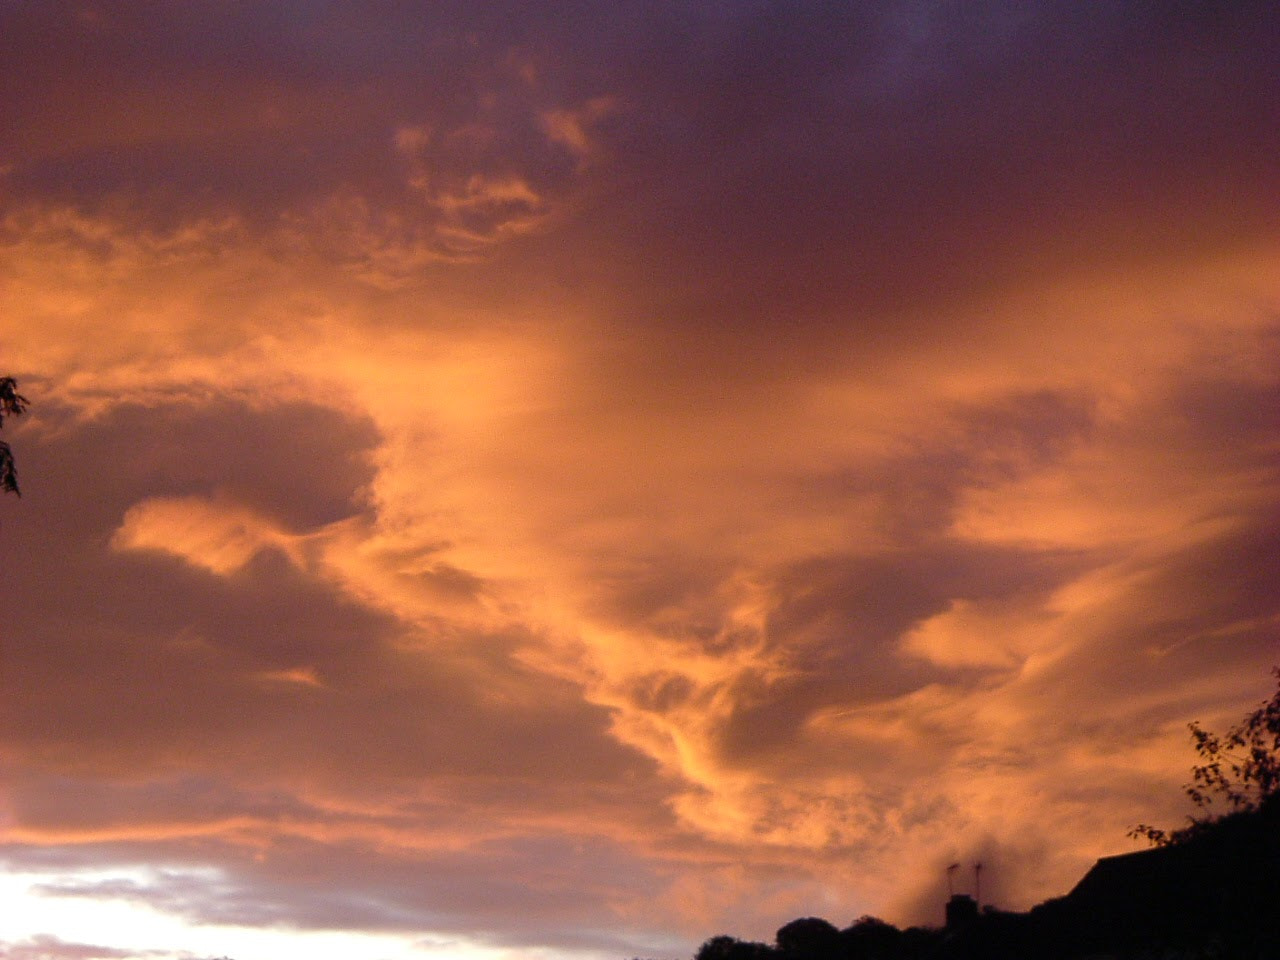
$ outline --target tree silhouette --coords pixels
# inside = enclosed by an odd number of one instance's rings
[[[16,381],[11,377],[2,377],[0,381],[0,427],[6,417],[19,415],[25,411],[28,401],[16,389]],[[5,442],[0,440],[0,490],[20,495],[15,465],[10,446]]]
[[[762,943],[741,940],[727,935],[720,935],[711,938],[702,944],[695,956],[695,960],[773,960],[778,955],[774,949]]]
[[[789,960],[824,960],[837,954],[840,944],[840,934],[837,928],[825,919],[814,917],[807,917],[794,920],[786,924],[777,931],[775,939],[778,950]]]
[[[864,915],[856,920],[852,925],[840,932],[844,956],[850,960],[886,960],[901,955],[903,934],[898,928],[876,917]]]
[[[1215,804],[1221,801],[1234,813],[1250,813],[1280,801],[1280,716],[1280,666],[1271,671],[1277,680],[1277,689],[1273,696],[1221,736],[1204,730],[1197,721],[1188,725],[1196,750],[1204,762],[1193,768],[1193,779],[1183,790],[1201,812],[1200,816],[1191,816],[1186,827],[1171,832],[1141,823],[1130,831],[1131,836],[1145,838],[1154,845],[1163,846],[1182,842],[1199,834],[1223,817],[1215,814]]]

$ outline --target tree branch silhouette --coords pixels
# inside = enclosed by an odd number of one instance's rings
[[[2,377],[0,381],[0,426],[2,426],[5,418],[22,414],[27,409],[28,401],[24,396],[17,392],[17,384],[13,377]],[[0,490],[20,495],[15,464],[9,443],[0,440]]]
[[[1225,803],[1231,813],[1246,813],[1256,811],[1280,797],[1280,666],[1271,671],[1278,681],[1274,695],[1221,736],[1207,731],[1196,721],[1188,725],[1197,752],[1204,762],[1193,767],[1193,780],[1183,790],[1202,813],[1190,817],[1187,827],[1169,831],[1141,823],[1129,831],[1130,837],[1145,838],[1155,846],[1165,846],[1188,840],[1228,814],[1215,814],[1216,804]]]

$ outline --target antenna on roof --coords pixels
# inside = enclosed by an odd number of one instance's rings
[[[948,897],[955,897],[953,878],[954,871],[958,869],[960,865],[958,862],[950,865],[946,868],[946,872],[948,888]]]
[[[975,901],[980,907],[981,901],[981,896],[980,877],[983,864],[980,862],[974,863],[975,885]]]

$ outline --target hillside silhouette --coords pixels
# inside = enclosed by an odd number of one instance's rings
[[[1191,733],[1201,760],[1185,790],[1197,810],[1184,827],[1170,831],[1139,824],[1130,834],[1150,840],[1152,849],[1100,859],[1069,892],[1022,913],[980,908],[973,898],[957,894],[947,905],[945,927],[900,929],[874,917],[862,917],[844,930],[816,916],[797,919],[778,929],[774,944],[743,941],[730,936],[715,936],[701,946],[693,960],[1277,960],[1280,956],[1280,668],[1276,668],[1277,693],[1222,736],[1209,733],[1193,722]]]

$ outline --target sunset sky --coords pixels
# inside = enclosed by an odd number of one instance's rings
[[[0,0],[0,375],[16,376],[31,410],[4,423],[23,493],[0,498],[0,955],[13,960],[578,960],[687,957],[711,934],[766,940],[795,916],[940,924],[947,863],[983,861],[983,900],[1018,909],[1067,891],[1096,857],[1138,849],[1127,828],[1183,818],[1192,719],[1221,729],[1272,692],[1280,649],[1280,8],[1274,2],[670,2]]]

